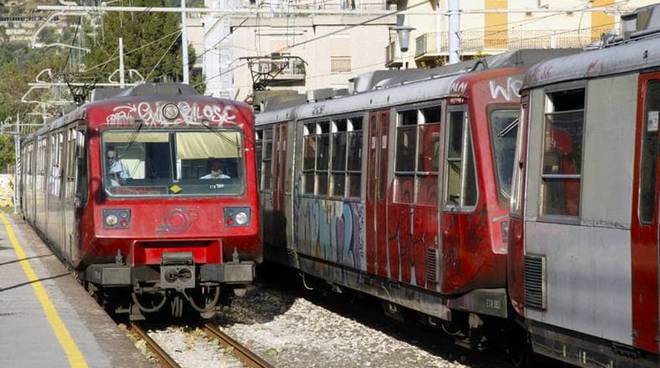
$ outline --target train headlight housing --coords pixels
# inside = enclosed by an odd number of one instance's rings
[[[128,228],[130,224],[131,217],[131,213],[130,209],[103,209],[103,223],[105,228],[114,229],[121,229]]]
[[[235,221],[237,225],[243,225],[247,224],[248,220],[249,220],[248,215],[244,212],[238,212],[234,217]]]
[[[175,104],[169,103],[165,105],[164,105],[162,109],[163,116],[167,119],[169,120],[173,120],[177,118],[180,112],[178,107]]]
[[[250,215],[251,213],[250,208],[244,207],[231,207],[224,209],[225,224],[228,226],[248,226],[250,223]]]

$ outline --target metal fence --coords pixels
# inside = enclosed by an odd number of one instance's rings
[[[498,32],[468,31],[460,33],[460,46],[462,54],[473,54],[482,52],[529,48],[582,48],[592,42],[590,30],[586,30],[582,32],[575,30],[562,30],[534,31],[518,30],[520,31]],[[448,54],[448,31],[438,33],[427,33],[416,38],[415,58],[428,54],[435,55]]]

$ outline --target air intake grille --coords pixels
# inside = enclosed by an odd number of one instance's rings
[[[437,270],[438,272],[437,263],[437,249],[433,248],[428,248],[426,254],[426,278],[427,284],[432,283],[437,283]]]
[[[545,257],[533,255],[526,255],[524,261],[524,273],[525,295],[525,306],[529,308],[544,310],[546,309],[546,298]]]

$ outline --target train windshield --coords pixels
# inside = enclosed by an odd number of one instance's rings
[[[498,109],[491,112],[489,118],[495,165],[497,173],[497,182],[501,194],[508,198],[510,197],[516,141],[520,111],[509,109]]]
[[[194,196],[219,195],[240,195],[244,190],[243,133],[233,130],[181,131],[142,131],[138,130],[131,131],[117,130],[105,131],[102,136],[104,161],[104,189],[111,196]]]

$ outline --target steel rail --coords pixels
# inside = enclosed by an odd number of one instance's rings
[[[175,368],[180,368],[180,365],[164,350],[137,324],[131,321],[130,327],[130,331],[134,331],[138,336],[146,342],[147,347],[156,357],[161,364],[162,367]]]
[[[219,341],[222,345],[231,349],[232,354],[248,367],[253,368],[273,368],[273,366],[262,358],[226,334],[210,324],[206,323],[203,327],[204,332],[210,337]]]

